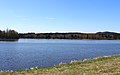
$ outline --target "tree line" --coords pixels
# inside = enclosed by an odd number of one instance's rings
[[[104,32],[90,33],[18,33],[18,32],[14,30],[7,29],[5,30],[0,30],[0,40],[4,41],[5,39],[5,41],[8,40],[18,40],[20,38],[24,38],[39,39],[85,39],[100,40],[120,40],[120,33],[110,32]]]
[[[7,30],[2,30],[4,31],[0,30],[0,40],[5,41],[3,40],[7,41],[8,39],[8,41],[13,40],[13,41],[19,39],[19,35],[17,31],[13,30],[5,29]]]
[[[28,38],[43,39],[88,39],[103,40],[115,40],[120,39],[120,34],[119,33],[109,32],[99,32],[97,33],[20,33],[19,36],[21,38]]]

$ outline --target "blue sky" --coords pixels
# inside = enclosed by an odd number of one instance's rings
[[[88,32],[86,33],[91,32],[105,31],[109,31],[120,32],[120,0],[0,0],[0,29],[3,30],[8,28],[17,30],[19,32]]]

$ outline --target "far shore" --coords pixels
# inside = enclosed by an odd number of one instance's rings
[[[18,41],[20,39],[0,39],[0,41],[9,41],[7,42],[12,41],[10,42],[14,41]]]

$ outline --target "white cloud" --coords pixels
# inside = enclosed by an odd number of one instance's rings
[[[46,19],[51,20],[55,20],[57,18],[50,17],[46,17]]]
[[[28,21],[30,19],[26,18],[23,18],[24,21]]]
[[[21,18],[25,17],[23,16],[18,15],[18,16],[15,17]]]
[[[28,21],[29,19],[24,16],[18,15],[16,17],[22,20]]]

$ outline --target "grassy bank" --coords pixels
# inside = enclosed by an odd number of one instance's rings
[[[28,70],[24,70],[12,72],[0,72],[0,75],[120,75],[120,55],[116,55],[112,56],[106,57],[101,57],[87,60],[79,61],[72,62],[67,64],[62,64],[54,67],[46,68],[34,69]]]

